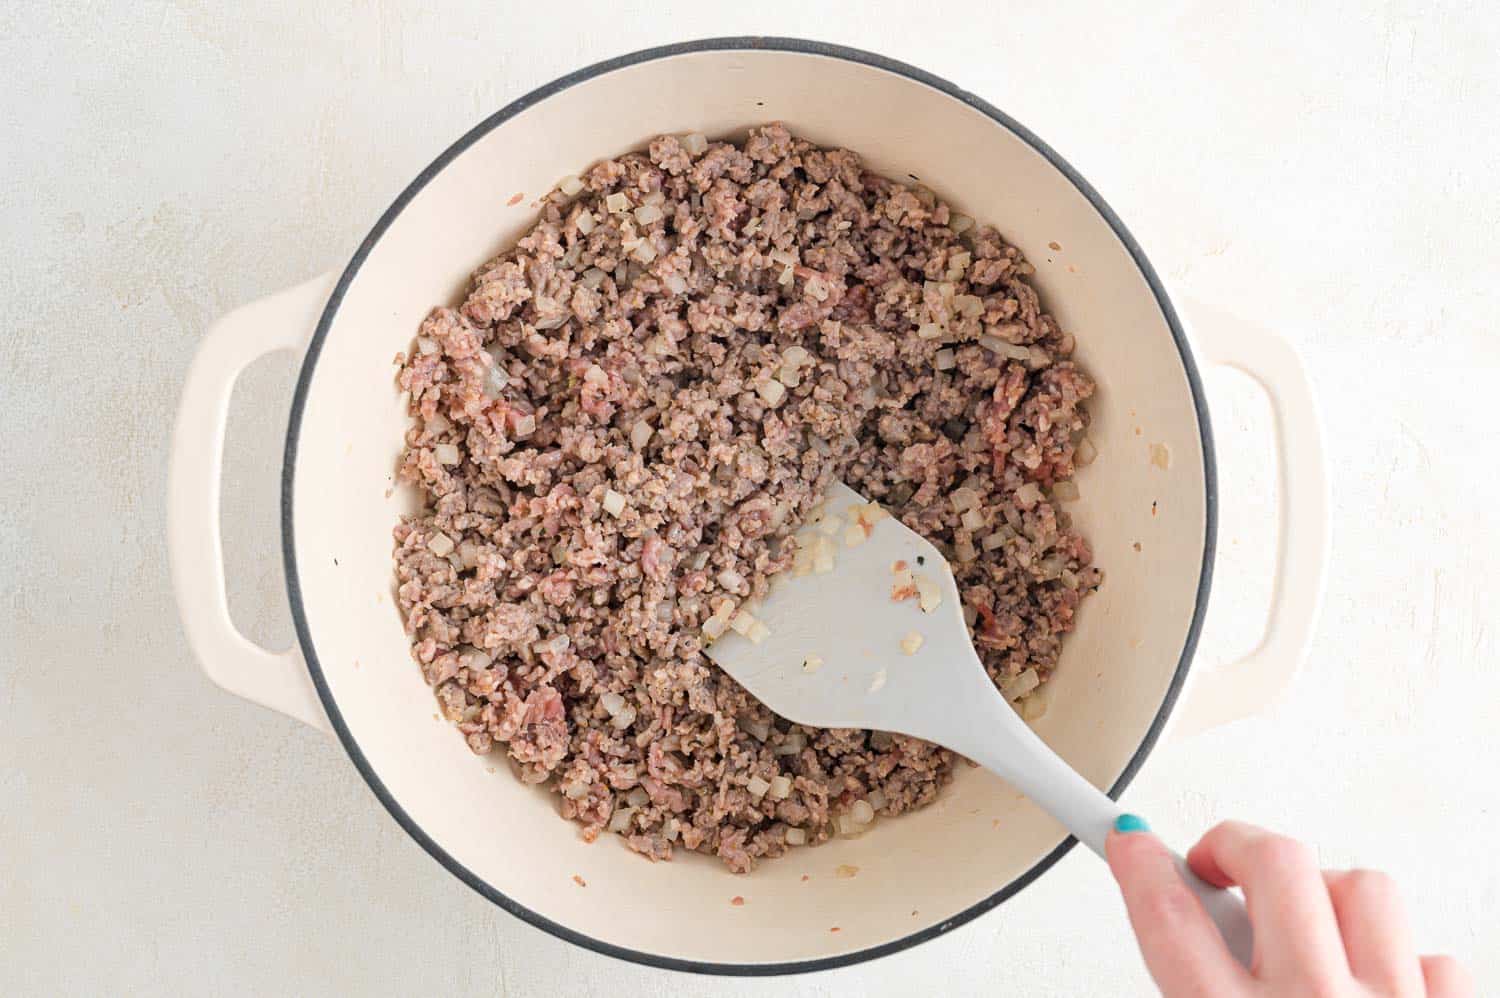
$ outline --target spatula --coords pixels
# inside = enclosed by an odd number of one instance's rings
[[[816,520],[799,533],[800,566],[774,578],[767,598],[757,606],[742,607],[731,619],[710,621],[709,632],[722,632],[706,653],[767,707],[793,722],[810,726],[872,729],[914,736],[949,748],[995,772],[1058,820],[1080,841],[1102,857],[1107,833],[1123,809],[1064,762],[1026,724],[991,682],[971,643],[953,573],[936,547],[843,484],[835,483],[826,494]],[[1219,928],[1232,954],[1247,967],[1252,955],[1251,929],[1241,897],[1200,880],[1178,855],[1180,873]]]

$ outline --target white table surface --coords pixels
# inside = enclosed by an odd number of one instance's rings
[[[586,62],[674,39],[760,32],[814,37],[872,49],[922,66],[981,94],[1035,129],[1099,187],[1178,289],[1259,317],[1293,339],[1308,362],[1325,412],[1335,497],[1334,572],[1314,651],[1291,696],[1263,715],[1157,751],[1126,798],[1177,843],[1231,814],[1297,832],[1318,843],[1327,864],[1384,866],[1403,882],[1424,948],[1459,952],[1490,988],[1500,987],[1497,738],[1500,722],[1496,433],[1500,127],[1500,13],[1420,2],[1255,5],[1172,3],[1147,16],[1131,5],[866,2],[834,13],[809,2],[500,4],[145,2],[19,3],[0,8],[0,197],[4,201],[0,397],[7,420],[0,507],[0,993],[352,993],[515,995],[1142,994],[1150,989],[1110,885],[1083,850],[991,915],[909,953],[843,971],[769,982],[708,980],[653,971],[584,953],[501,913],[440,869],[385,815],[334,741],[213,688],[190,658],[169,593],[163,544],[166,432],[189,355],[214,316],[344,260],[392,196],[447,143],[502,104]],[[273,501],[292,362],[273,357],[250,371],[238,390],[226,473],[225,530],[236,619],[265,642],[288,641]],[[1254,639],[1264,605],[1271,518],[1264,405],[1247,387],[1212,378],[1227,503],[1223,557],[1201,663],[1227,659]]]

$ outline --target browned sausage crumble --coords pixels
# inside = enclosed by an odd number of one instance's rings
[[[877,731],[813,729],[787,723],[760,704],[702,655],[704,625],[724,603],[757,597],[794,556],[792,535],[831,480],[839,477],[934,542],[951,560],[982,661],[1007,696],[1029,714],[1082,598],[1099,585],[1089,546],[1056,505],[1092,448],[1081,438],[1093,383],[1070,359],[1074,339],[1042,310],[1020,251],[926,192],[865,172],[854,152],[814,148],[775,123],[753,130],[742,145],[663,135],[642,152],[602,162],[547,197],[537,225],[513,248],[480,267],[461,307],[434,309],[398,372],[414,418],[399,471],[425,493],[428,507],[395,527],[399,601],[417,660],[445,712],[478,754],[502,745],[526,782],[550,784],[590,840],[607,828],[652,859],[670,858],[676,845],[718,856],[736,872],[796,845],[862,831],[875,813],[892,816],[932,801],[951,776],[953,753],[916,739]]]

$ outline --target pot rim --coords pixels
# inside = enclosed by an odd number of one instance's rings
[[[1078,841],[1071,835],[1024,873],[960,913],[889,942],[838,956],[769,963],[724,963],[681,958],[614,945],[557,923],[506,896],[459,862],[434,841],[402,807],[377,776],[342,717],[323,672],[308,627],[297,565],[294,536],[293,491],[301,421],[320,351],[351,282],[376,244],[413,198],[444,168],[486,134],[532,105],[600,75],[642,63],[704,51],[763,50],[835,58],[894,73],[944,93],[977,110],[1024,141],[1067,178],[1115,232],[1147,282],[1165,318],[1183,364],[1199,426],[1204,465],[1205,531],[1203,554],[1192,619],[1173,677],[1153,722],[1108,795],[1116,800],[1131,782],[1160,737],[1187,678],[1204,620],[1215,556],[1218,503],[1215,453],[1203,385],[1183,327],[1160,279],[1132,234],[1098,192],[1059,154],[1019,122],[981,98],[940,77],[900,61],[842,45],[773,35],[704,38],[645,49],[586,66],[528,93],[481,121],[434,159],[391,203],[359,246],[337,282],[308,345],[294,393],[285,444],[281,489],[282,546],[288,599],[300,649],[329,720],[354,765],[382,805],[414,841],[458,879],[502,909],[553,936],[595,952],[650,967],[700,974],[755,977],[811,972],[851,966],[908,949],[962,926],[1018,893],[1059,861]]]

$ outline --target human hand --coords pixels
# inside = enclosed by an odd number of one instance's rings
[[[1240,822],[1225,822],[1210,830],[1187,854],[1187,863],[1200,878],[1219,887],[1242,887],[1255,936],[1252,966],[1248,971],[1233,959],[1206,912],[1183,881],[1167,848],[1134,816],[1125,815],[1117,823],[1106,844],[1109,864],[1122,892],[1148,970],[1166,998],[1266,996],[1314,996],[1326,998],[1472,998],[1475,989],[1462,965],[1449,956],[1417,956],[1406,916],[1393,881],[1383,873],[1368,870],[1326,871],[1318,869],[1314,852],[1303,843]]]

